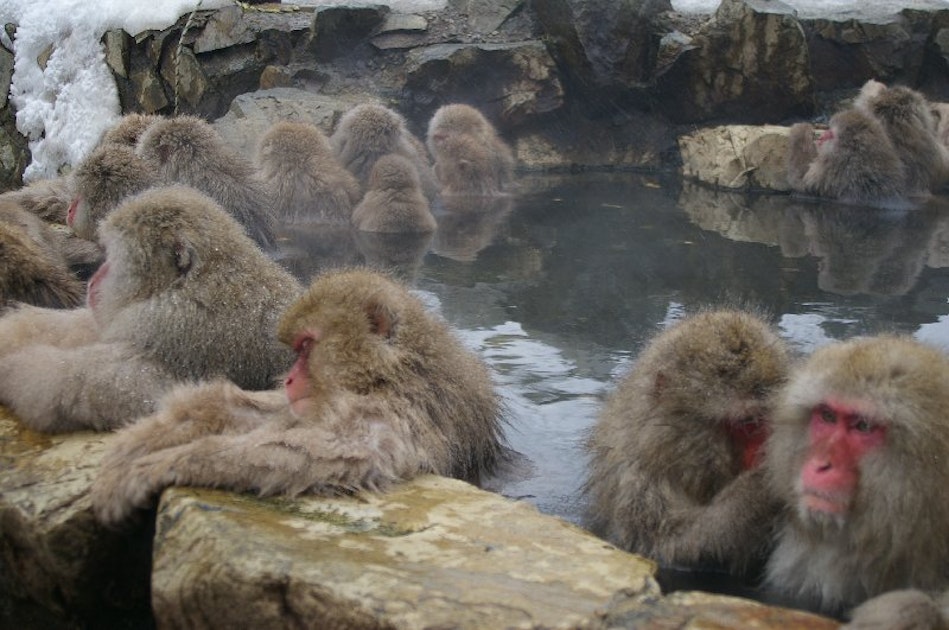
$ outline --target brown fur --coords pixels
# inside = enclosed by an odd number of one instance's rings
[[[789,183],[793,190],[852,203],[886,204],[902,198],[909,194],[904,167],[883,128],[877,120],[856,108],[837,113],[829,123],[836,137],[826,142],[819,148],[815,146],[813,128],[809,123],[799,123],[791,126],[787,160]]]
[[[221,487],[264,494],[382,490],[394,482],[429,472],[475,481],[493,470],[503,453],[498,400],[483,362],[459,343],[443,323],[426,312],[423,305],[406,288],[381,275],[361,269],[328,273],[314,281],[309,290],[284,314],[279,327],[279,338],[293,345],[300,334],[319,334],[304,365],[310,384],[309,406],[295,413],[282,392],[249,393],[223,382],[180,388],[168,397],[158,413],[123,431],[105,457],[91,494],[98,519],[110,524],[126,519],[135,508],[147,506],[164,487],[175,484]]]
[[[155,168],[162,181],[167,184],[181,183],[194,187],[214,199],[242,225],[248,235],[262,247],[271,248],[276,243],[273,231],[275,218],[266,187],[258,180],[252,164],[230,148],[208,122],[192,116],[179,116],[160,120],[151,124],[139,140],[137,152]]]
[[[436,111],[429,123],[426,140],[428,148],[435,160],[435,172],[443,194],[498,194],[508,187],[513,178],[514,158],[510,149],[498,135],[491,123],[476,108],[463,104],[444,105]]]
[[[74,181],[76,210],[70,225],[78,237],[96,241],[98,224],[126,198],[142,191],[158,183],[158,176],[131,147],[115,144],[103,144],[84,159],[74,173]]]
[[[100,234],[107,251],[108,271],[89,292],[98,296],[94,303],[65,315],[45,309],[21,309],[0,319],[0,377],[0,399],[30,428],[52,432],[87,428],[114,429],[154,410],[158,396],[176,383],[224,375],[246,388],[265,389],[290,365],[291,355],[277,343],[273,330],[279,313],[299,294],[298,282],[265,255],[244,234],[239,225],[208,197],[188,187],[153,188],[125,201],[100,225]]]
[[[886,87],[872,80],[865,85],[855,105],[880,121],[906,170],[907,184],[910,194],[927,194],[943,185],[949,175],[949,150],[936,137],[937,126],[928,102],[920,93],[905,86]]]
[[[932,591],[949,587],[949,538],[945,537],[949,514],[949,493],[943,492],[949,481],[949,423],[945,422],[949,404],[949,361],[943,354],[908,337],[884,336],[835,343],[821,348],[795,370],[776,403],[774,429],[767,451],[765,466],[771,490],[788,506],[788,516],[768,565],[768,582],[773,588],[791,597],[795,603],[835,614],[891,589],[916,588]],[[798,489],[802,467],[809,450],[811,412],[820,404],[834,400],[859,401],[869,409],[868,419],[886,426],[886,443],[859,462],[859,481],[849,511],[834,519],[807,511]]]
[[[769,394],[785,380],[789,357],[782,341],[758,317],[739,311],[708,311],[685,319],[655,337],[639,355],[632,371],[619,384],[602,411],[590,438],[591,467],[585,491],[589,498],[588,518],[591,529],[623,548],[657,559],[661,564],[697,567],[724,567],[739,573],[761,562],[768,547],[770,526],[778,506],[767,495],[760,467],[742,471],[740,452],[725,430],[725,424],[756,417],[769,424]]]
[[[319,128],[309,123],[280,122],[273,125],[260,140],[257,153],[257,161],[263,181],[268,184],[274,196],[273,204],[279,220],[290,223],[303,223],[309,221],[348,224],[353,208],[360,200],[362,193],[359,183],[354,176],[337,162],[327,138]]]
[[[55,178],[34,181],[19,189],[10,191],[0,194],[0,201],[9,201],[17,204],[27,211],[44,220],[55,223],[65,224],[68,209],[74,194],[74,188],[71,176],[63,176]]]
[[[420,142],[411,134],[402,115],[384,106],[373,104],[363,104],[353,108],[343,115],[330,139],[339,162],[358,179],[363,189],[367,188],[373,165],[382,155],[397,154],[409,159],[417,169],[424,193],[430,200],[437,195],[437,186],[432,175],[429,158]]]
[[[134,149],[143,134],[153,123],[165,119],[161,116],[149,114],[131,113],[123,116],[105,133],[100,141],[99,147],[107,144],[123,146]]]
[[[63,259],[32,239],[24,228],[0,220],[0,306],[8,306],[17,301],[48,308],[70,308],[78,306],[84,301],[85,286],[70,272]]]
[[[373,167],[369,182],[369,187],[364,198],[354,210],[352,216],[353,226],[359,231],[389,233],[416,232],[432,232],[438,227],[430,210],[428,201],[422,193],[416,169],[410,161],[400,156],[392,154],[380,157]]]

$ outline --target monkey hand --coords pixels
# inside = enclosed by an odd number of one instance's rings
[[[850,622],[843,627],[852,630],[922,630],[944,628],[944,620],[938,605],[929,595],[917,590],[899,590],[888,592],[866,601],[852,612]]]
[[[164,464],[162,451],[135,459],[127,459],[115,457],[104,460],[100,471],[91,488],[91,496],[94,512],[98,521],[107,526],[117,526],[130,520],[137,510],[151,507],[155,499],[164,488],[174,483],[174,470]]]

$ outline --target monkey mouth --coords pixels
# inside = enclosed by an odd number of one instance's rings
[[[806,491],[801,494],[800,505],[808,512],[813,512],[836,515],[846,513],[849,509],[849,498],[838,493],[810,491]]]

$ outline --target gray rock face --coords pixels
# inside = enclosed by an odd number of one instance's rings
[[[775,122],[789,117],[809,115],[815,109],[814,84],[810,74],[810,57],[803,31],[792,9],[778,0],[723,0],[713,19],[705,24],[693,38],[689,49],[684,50],[657,82],[666,114],[678,122],[693,122],[722,118],[752,123]]]

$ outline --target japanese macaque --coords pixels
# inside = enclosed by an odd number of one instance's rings
[[[20,226],[0,220],[0,307],[6,307],[18,302],[51,308],[70,308],[78,306],[83,302],[85,295],[85,285],[71,273],[64,260],[47,247],[31,238],[27,231]]]
[[[395,233],[408,232],[433,232],[438,225],[430,210],[428,201],[422,192],[416,168],[411,162],[402,156],[391,154],[379,158],[373,167],[367,192],[352,214],[352,224],[357,230],[371,232]]]
[[[376,272],[358,269],[329,272],[317,278],[306,293],[285,313],[279,325],[279,338],[296,352],[297,358],[286,377],[283,392],[250,393],[222,381],[175,389],[165,400],[157,413],[120,432],[106,456],[92,490],[94,511],[102,522],[112,524],[126,520],[136,508],[146,507],[168,485],[210,486],[263,494],[334,493],[385,489],[392,483],[424,473],[435,473],[479,483],[505,458],[507,450],[502,444],[499,401],[484,363],[462,346],[442,321],[426,312],[422,303],[400,284]]]
[[[0,201],[8,201],[16,203],[29,212],[48,222],[66,224],[67,212],[75,192],[71,176],[62,176],[54,178],[34,181],[18,189],[5,192],[0,195]]]
[[[715,310],[693,315],[659,334],[641,352],[631,372],[619,384],[602,411],[588,442],[592,462],[585,492],[589,498],[588,523],[592,530],[620,547],[656,559],[663,567],[725,569],[740,575],[760,568],[766,556],[779,504],[769,496],[760,462],[770,423],[770,396],[785,380],[790,360],[784,343],[754,314],[731,310]]]
[[[880,122],[859,109],[850,109],[835,114],[830,121],[829,128],[821,134],[815,145],[813,126],[808,123],[797,123],[790,128],[787,162],[789,185],[793,191],[837,199],[844,202],[885,205],[895,203],[909,194],[905,167]]]
[[[937,139],[937,125],[928,102],[920,93],[905,86],[886,87],[883,83],[872,80],[865,84],[855,102],[855,107],[859,108],[880,121],[895,149],[897,155],[904,165],[909,193],[915,195],[927,195],[944,184],[949,176],[949,150]]]
[[[426,140],[428,148],[435,160],[435,172],[442,194],[470,194],[493,195],[502,192],[511,182],[513,175],[514,159],[511,150],[498,135],[491,123],[476,108],[463,104],[444,105],[436,111],[429,123]]]
[[[153,188],[128,199],[100,225],[100,238],[106,250],[106,260],[87,284],[87,307],[67,311],[22,307],[0,318],[0,401],[31,428],[49,433],[81,429],[111,430],[153,411],[158,397],[175,383],[222,376],[250,389],[265,389],[292,364],[292,355],[278,343],[274,330],[280,313],[299,295],[299,283],[257,248],[228,214],[204,194],[187,187]]]
[[[264,184],[257,179],[253,165],[227,146],[214,128],[203,120],[190,116],[158,119],[149,126],[139,140],[137,151],[157,172],[163,183],[170,184],[179,183],[194,187],[211,197],[238,221],[252,239],[264,248],[272,248],[275,243],[274,230],[275,217]]]
[[[767,566],[767,583],[797,604],[834,615],[895,588],[936,592],[949,586],[949,537],[945,536],[949,515],[949,494],[943,491],[949,481],[949,423],[945,422],[949,401],[949,360],[940,352],[908,337],[886,335],[835,343],[816,350],[791,376],[776,401],[773,432],[766,448],[765,467],[770,488],[787,505],[787,516]],[[887,605],[868,605],[863,622],[888,612],[898,613],[897,597]],[[926,627],[882,622],[874,628]]]
[[[69,207],[66,222],[80,238],[97,241],[97,229],[100,222],[126,198],[157,184],[158,176],[132,148],[117,144],[103,144],[87,156],[77,168],[73,176],[75,195]]]
[[[348,225],[353,209],[362,196],[361,187],[355,177],[338,163],[327,138],[319,128],[312,124],[292,122],[278,122],[271,127],[260,140],[257,153],[257,162],[261,177],[269,186],[274,196],[273,202],[278,219],[286,223],[324,222]]]
[[[363,104],[352,108],[343,115],[330,139],[339,162],[355,175],[363,189],[368,187],[372,167],[379,158],[388,154],[397,154],[409,159],[417,169],[424,194],[431,200],[437,195],[438,189],[431,171],[431,164],[422,144],[408,130],[405,119],[398,113],[381,105]]]
[[[150,114],[131,113],[123,116],[104,134],[100,141],[99,146],[108,145],[117,145],[135,149],[140,138],[152,123],[163,120],[162,116]]]

